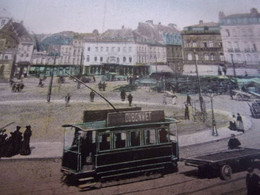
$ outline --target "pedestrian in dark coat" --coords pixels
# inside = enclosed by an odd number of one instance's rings
[[[123,89],[122,89],[120,94],[122,102],[123,101],[125,101],[126,93],[127,92]]]
[[[98,85],[99,91],[103,90],[102,89],[102,85],[101,80]]]
[[[240,114],[238,112],[237,114],[237,131],[240,131],[244,133],[244,127],[242,118]]]
[[[19,131],[21,127],[17,125],[16,130],[17,131],[11,132],[11,136],[8,140],[7,150],[6,155],[7,157],[11,157],[11,156],[19,154],[21,149],[22,139],[22,133]]]
[[[250,195],[259,195],[260,193],[260,177],[256,174],[254,172],[254,168],[250,167],[248,169],[248,173],[246,177],[247,194]]]
[[[107,86],[105,82],[103,82],[102,87],[104,92],[106,90],[106,86]]]
[[[129,106],[131,106],[133,98],[133,95],[132,97],[131,92],[127,97],[129,102]]]
[[[24,138],[22,143],[22,147],[20,153],[22,155],[27,155],[31,154],[30,143],[30,138],[32,134],[31,126],[29,125],[30,126],[26,126],[26,129],[24,133]]]
[[[91,102],[95,102],[94,101],[95,94],[93,90],[90,92],[90,98]]]
[[[236,138],[234,134],[232,134],[231,137],[228,142],[228,148],[231,149],[239,149],[240,144],[241,145],[240,141]]]
[[[189,114],[189,108],[187,104],[185,104],[185,120],[189,120],[190,119]]]
[[[190,105],[191,107],[191,98],[188,94],[187,97],[186,101],[187,105]]]
[[[65,100],[66,106],[68,106],[70,99],[71,98],[70,93],[67,93],[66,97],[65,95]]]

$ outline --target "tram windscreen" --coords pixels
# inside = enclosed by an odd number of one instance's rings
[[[176,141],[177,143],[178,138],[177,140],[178,133],[177,128],[177,124],[175,123],[173,124],[171,124],[170,127],[170,133],[169,131],[170,135],[170,140],[172,141]]]
[[[75,136],[76,132],[75,131],[75,127],[66,127],[64,131],[64,149],[66,150],[70,149],[73,144],[75,144]]]

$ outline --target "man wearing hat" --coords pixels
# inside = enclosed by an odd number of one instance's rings
[[[24,133],[24,139],[22,143],[22,146],[20,154],[23,155],[27,155],[31,154],[30,145],[30,138],[32,134],[31,128],[30,124],[29,126],[26,126],[26,129]]]
[[[249,167],[247,171],[248,171],[248,173],[246,177],[247,194],[250,195],[256,195],[260,194],[260,177],[256,174],[254,173],[254,169],[253,167]]]
[[[241,144],[239,140],[235,137],[235,134],[231,134],[231,137],[228,142],[228,148],[231,149],[238,149],[241,147],[239,147]]]

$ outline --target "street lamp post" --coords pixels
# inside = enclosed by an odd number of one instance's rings
[[[80,80],[82,75],[83,69],[83,60],[84,62],[83,50],[81,53],[80,63],[80,67],[79,78]],[[77,89],[80,89],[80,82],[78,82],[77,87]]]
[[[233,75],[235,79],[236,84],[237,83],[236,74],[235,65],[233,59],[233,54],[230,54],[231,58],[232,65],[233,69]]]
[[[212,136],[218,136],[218,131],[217,130],[215,117],[214,112],[213,98],[214,96],[212,92],[210,95],[204,95],[210,98],[211,105],[212,117]]]
[[[55,54],[54,61],[54,65],[53,63],[51,74],[51,78],[48,90],[47,98],[47,102],[50,103],[52,90],[53,79],[54,73],[54,67],[56,64],[56,60],[57,54]]]
[[[201,88],[199,75],[198,71],[197,60],[197,56],[195,51],[194,50],[195,63],[196,73],[198,85],[198,89],[199,91],[198,90],[199,96],[200,108],[202,113],[203,113],[204,116],[203,102],[203,99],[201,93]]]

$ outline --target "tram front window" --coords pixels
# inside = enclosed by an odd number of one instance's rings
[[[73,127],[67,127],[65,128],[64,137],[64,149],[67,150],[72,149],[74,145],[75,147],[77,144],[77,140],[76,142],[78,135],[79,135],[78,130],[77,130]]]

